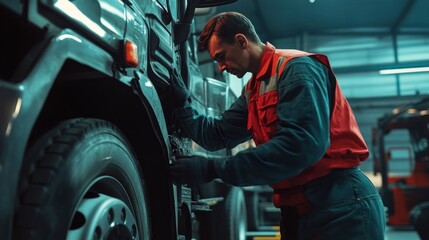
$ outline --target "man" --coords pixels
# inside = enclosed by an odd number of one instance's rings
[[[222,148],[231,148],[242,142],[252,138],[257,147],[245,150],[234,156],[218,159],[209,159],[197,156],[181,158],[172,163],[171,170],[173,181],[177,183],[197,185],[219,178],[225,183],[238,186],[269,184],[273,189],[273,204],[281,209],[282,215],[280,226],[282,239],[384,239],[384,230],[385,224],[384,209],[380,196],[374,186],[358,167],[368,156],[368,149],[359,129],[352,111],[340,88],[326,56],[318,54],[312,54],[296,50],[279,50],[268,42],[264,44],[260,40],[251,22],[244,15],[234,12],[225,12],[212,17],[206,24],[201,34],[198,47],[201,52],[207,50],[211,58],[217,62],[219,69],[235,75],[240,78],[250,71],[252,76],[237,101],[219,117],[212,118],[198,114],[192,107],[189,101],[189,95],[179,76],[174,77],[172,90],[178,106],[176,112],[184,133],[200,145],[209,150],[216,150]]]

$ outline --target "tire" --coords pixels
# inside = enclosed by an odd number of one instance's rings
[[[242,189],[237,187],[233,187],[227,196],[225,202],[225,213],[227,221],[227,231],[225,231],[225,239],[246,240],[247,224],[246,208],[244,194]]]
[[[62,123],[37,141],[29,151],[24,161],[24,169],[21,173],[20,181],[19,198],[14,221],[14,239],[50,240],[71,239],[150,239],[150,222],[145,187],[140,168],[131,150],[122,134],[111,124],[105,121],[93,119],[72,119]]]
[[[247,217],[247,226],[248,230],[253,231],[258,231],[259,229],[259,214],[258,216],[259,211],[258,210],[259,196],[258,192],[254,191],[249,191],[245,192],[246,205],[247,213],[246,211]]]
[[[237,187],[232,187],[223,201],[214,206],[213,212],[206,215],[201,218],[202,220],[200,228],[200,238],[206,240],[216,240],[220,239],[225,240],[245,240],[246,238],[247,227],[246,206],[243,189]]]

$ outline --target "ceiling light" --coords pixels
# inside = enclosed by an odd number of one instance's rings
[[[393,74],[410,73],[425,72],[429,72],[429,67],[416,67],[412,68],[407,68],[389,69],[379,70],[379,74]]]

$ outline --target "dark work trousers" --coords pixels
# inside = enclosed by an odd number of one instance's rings
[[[334,170],[328,175],[312,181],[304,186],[304,195],[314,208],[311,211],[300,216],[293,207],[282,207],[282,219],[280,224],[281,238],[283,240],[384,240],[386,220],[383,203],[377,190],[365,174],[358,168],[342,169]]]

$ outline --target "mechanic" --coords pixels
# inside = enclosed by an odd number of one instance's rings
[[[280,230],[282,239],[362,239],[384,239],[385,223],[384,207],[380,195],[373,184],[359,168],[360,163],[368,158],[369,152],[348,102],[342,92],[326,56],[290,49],[277,49],[270,43],[261,41],[249,19],[237,12],[226,12],[215,15],[207,22],[200,36],[198,46],[198,51],[207,51],[212,59],[217,62],[220,71],[226,71],[241,78],[249,71],[252,75],[236,102],[219,117],[209,117],[198,113],[192,106],[188,92],[179,74],[175,73],[172,82],[172,90],[176,105],[176,116],[185,135],[206,149],[212,151],[224,148],[231,148],[252,138],[257,147],[244,150],[233,156],[213,159],[199,156],[180,157],[172,163],[170,168],[173,182],[180,184],[197,185],[219,178],[226,184],[238,186],[261,185],[270,185],[273,190],[273,202],[276,207],[281,209],[282,216]]]

